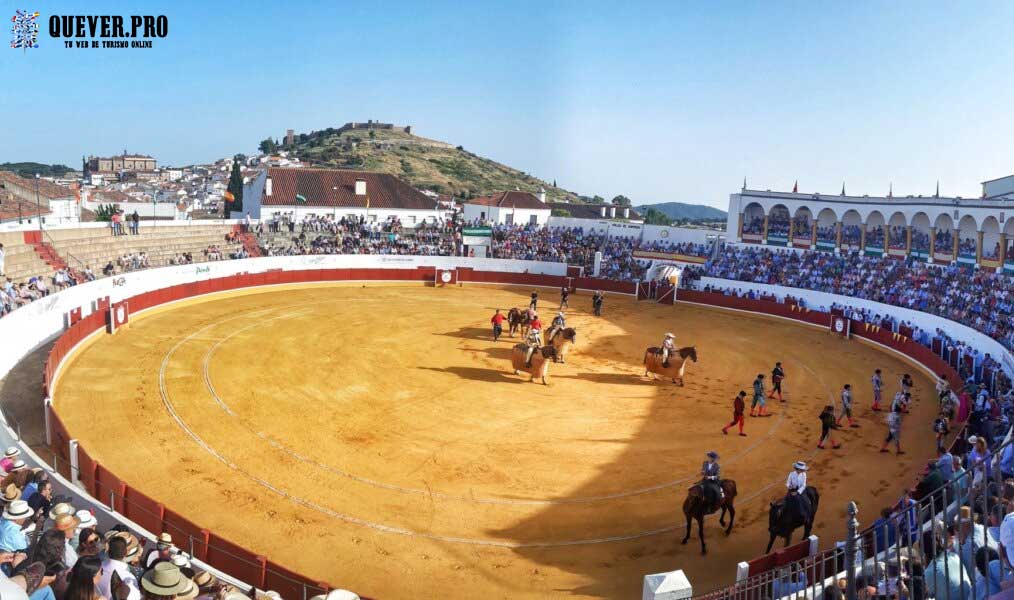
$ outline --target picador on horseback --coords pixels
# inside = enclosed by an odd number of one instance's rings
[[[562,330],[566,327],[565,316],[561,310],[553,319],[551,325],[546,334],[546,339],[547,343],[552,343],[553,338],[557,332]]]
[[[662,365],[665,369],[669,367],[669,357],[675,350],[675,337],[673,333],[666,333],[661,345]]]
[[[720,466],[718,462],[719,455],[714,450],[707,453],[707,459],[702,465],[701,473],[702,477],[701,484],[706,499],[710,505],[714,505],[720,502],[724,498],[724,493],[720,484]]]
[[[528,347],[526,355],[525,364],[526,368],[530,368],[533,354],[537,350],[542,347],[542,337],[541,335],[542,325],[536,313],[529,324],[529,331],[526,340]]]
[[[794,507],[798,510],[800,514],[810,514],[811,508],[809,505],[809,500],[804,492],[807,486],[807,480],[806,471],[809,469],[804,461],[796,461],[793,466],[793,470],[788,476],[786,483],[788,490],[785,499],[785,503],[786,507]]]

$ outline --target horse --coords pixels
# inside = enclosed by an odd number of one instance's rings
[[[527,337],[531,320],[530,319],[527,309],[523,310],[515,307],[508,312],[509,334],[512,338],[515,332],[520,331],[522,338]]]
[[[576,343],[576,330],[573,328],[565,328],[561,329],[555,329],[547,341],[550,345],[554,347],[556,351],[556,355],[554,362],[565,363],[565,357],[570,347]]]
[[[529,347],[525,344],[515,344],[512,350],[511,359],[514,374],[517,375],[522,371],[531,374],[531,382],[535,382],[536,378],[541,378],[543,384],[547,386],[547,378],[548,366],[552,359],[555,360],[557,352],[553,346],[543,346],[535,351],[532,356],[531,367],[525,367],[526,355]]]
[[[724,497],[720,499],[710,499],[706,497],[702,483],[697,484],[690,488],[682,508],[683,512],[686,517],[686,534],[681,543],[686,545],[691,535],[691,521],[697,519],[699,535],[701,541],[702,555],[707,553],[703,528],[704,517],[714,513],[721,509],[719,523],[725,527],[725,516],[727,511],[730,517],[725,533],[728,537],[734,524],[735,514],[734,500],[737,494],[737,487],[735,481],[728,479],[722,479],[719,483],[724,493]]]
[[[785,537],[785,548],[790,544],[792,534],[797,527],[804,526],[803,538],[808,538],[811,532],[819,504],[819,494],[813,486],[807,486],[804,493],[809,500],[811,510],[809,515],[802,514],[798,508],[787,509],[785,500],[770,503],[769,516],[769,529],[770,537],[766,553],[770,552],[776,537]]]
[[[646,367],[644,377],[648,376],[649,373],[671,377],[673,384],[678,376],[680,386],[684,386],[684,375],[686,363],[688,359],[697,362],[697,355],[695,346],[681,348],[673,354],[677,356],[670,356],[669,367],[664,367],[661,355],[661,350],[657,347],[650,347],[646,349],[643,362]]]

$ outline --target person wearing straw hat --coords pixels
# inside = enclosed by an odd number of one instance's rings
[[[156,547],[150,551],[145,557],[143,564],[146,568],[150,568],[159,562],[171,560],[174,553],[173,541],[171,536],[168,532],[164,532],[158,535]]]
[[[804,492],[807,486],[807,477],[808,465],[803,461],[798,461],[793,464],[793,471],[787,476],[786,486],[788,491],[785,500],[787,507],[794,503],[802,515],[810,515],[810,509],[809,502]]]
[[[310,600],[360,600],[360,596],[348,590],[336,589],[331,591],[324,595],[318,595],[311,598]]]
[[[170,562],[161,562],[145,573],[141,580],[141,588],[146,597],[155,596],[162,598],[170,598],[185,597],[188,592],[192,591],[196,592],[196,586],[182,574],[179,568]]]
[[[2,459],[0,459],[0,468],[5,474],[11,472],[14,462],[21,453],[20,449],[14,446],[8,447]]]
[[[97,531],[97,521],[92,512],[86,509],[77,510],[75,514],[80,522],[75,533],[75,537],[73,541],[76,547],[83,540],[88,538],[82,536],[86,531],[93,533],[95,536],[100,538]]]
[[[59,514],[55,520],[54,528],[59,531],[63,532],[65,540],[64,545],[64,564],[70,566],[74,565],[77,560],[78,556],[76,551],[71,544],[71,541],[74,537],[75,531],[81,521],[72,513],[67,513]]]
[[[194,583],[199,589],[199,598],[213,598],[218,594],[220,585],[217,578],[214,574],[208,571],[198,571],[192,579]]]
[[[108,542],[107,557],[103,564],[103,573],[97,587],[104,598],[113,598],[111,587],[114,572],[121,583],[129,590],[126,596],[126,600],[140,600],[141,596],[138,581],[129,566],[127,557],[129,548],[128,539],[118,536],[113,536]]]
[[[11,483],[15,484],[19,489],[23,490],[31,473],[26,467],[28,465],[21,459],[19,458],[14,460],[11,468],[8,473],[0,483],[0,487],[6,488]]]
[[[27,539],[22,530],[24,523],[33,516],[33,512],[26,501],[16,500],[7,505],[0,521],[0,550],[12,552],[24,551],[28,545]]]
[[[4,490],[3,494],[0,498],[0,509],[15,500],[20,499],[21,491],[13,484],[9,484]]]
[[[675,350],[675,337],[673,333],[667,331],[660,346],[662,357],[662,365],[665,369],[669,367],[669,357]]]

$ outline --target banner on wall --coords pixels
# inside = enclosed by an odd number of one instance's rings
[[[486,246],[491,245],[492,227],[464,227],[462,231],[462,243],[471,246]]]

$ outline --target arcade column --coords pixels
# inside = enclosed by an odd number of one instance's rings
[[[742,242],[743,231],[745,214],[743,212],[739,212],[738,235],[738,241]]]
[[[767,243],[768,231],[768,216],[769,215],[765,214],[763,222],[763,234],[762,243]]]
[[[866,228],[866,224],[861,224],[860,251],[864,253],[866,248],[866,237],[867,233]]]
[[[842,222],[840,221],[835,224],[836,236],[835,247],[837,251],[841,251],[842,235]]]
[[[956,227],[952,232],[953,239],[952,240],[952,260],[956,260],[958,255],[959,243],[959,231]]]
[[[984,231],[978,231],[977,234],[976,264],[981,266],[984,235]]]
[[[930,228],[930,232],[929,262],[934,262],[935,250],[936,228],[931,226]]]
[[[910,255],[912,248],[912,237],[913,227],[910,225],[906,227],[906,255]]]

